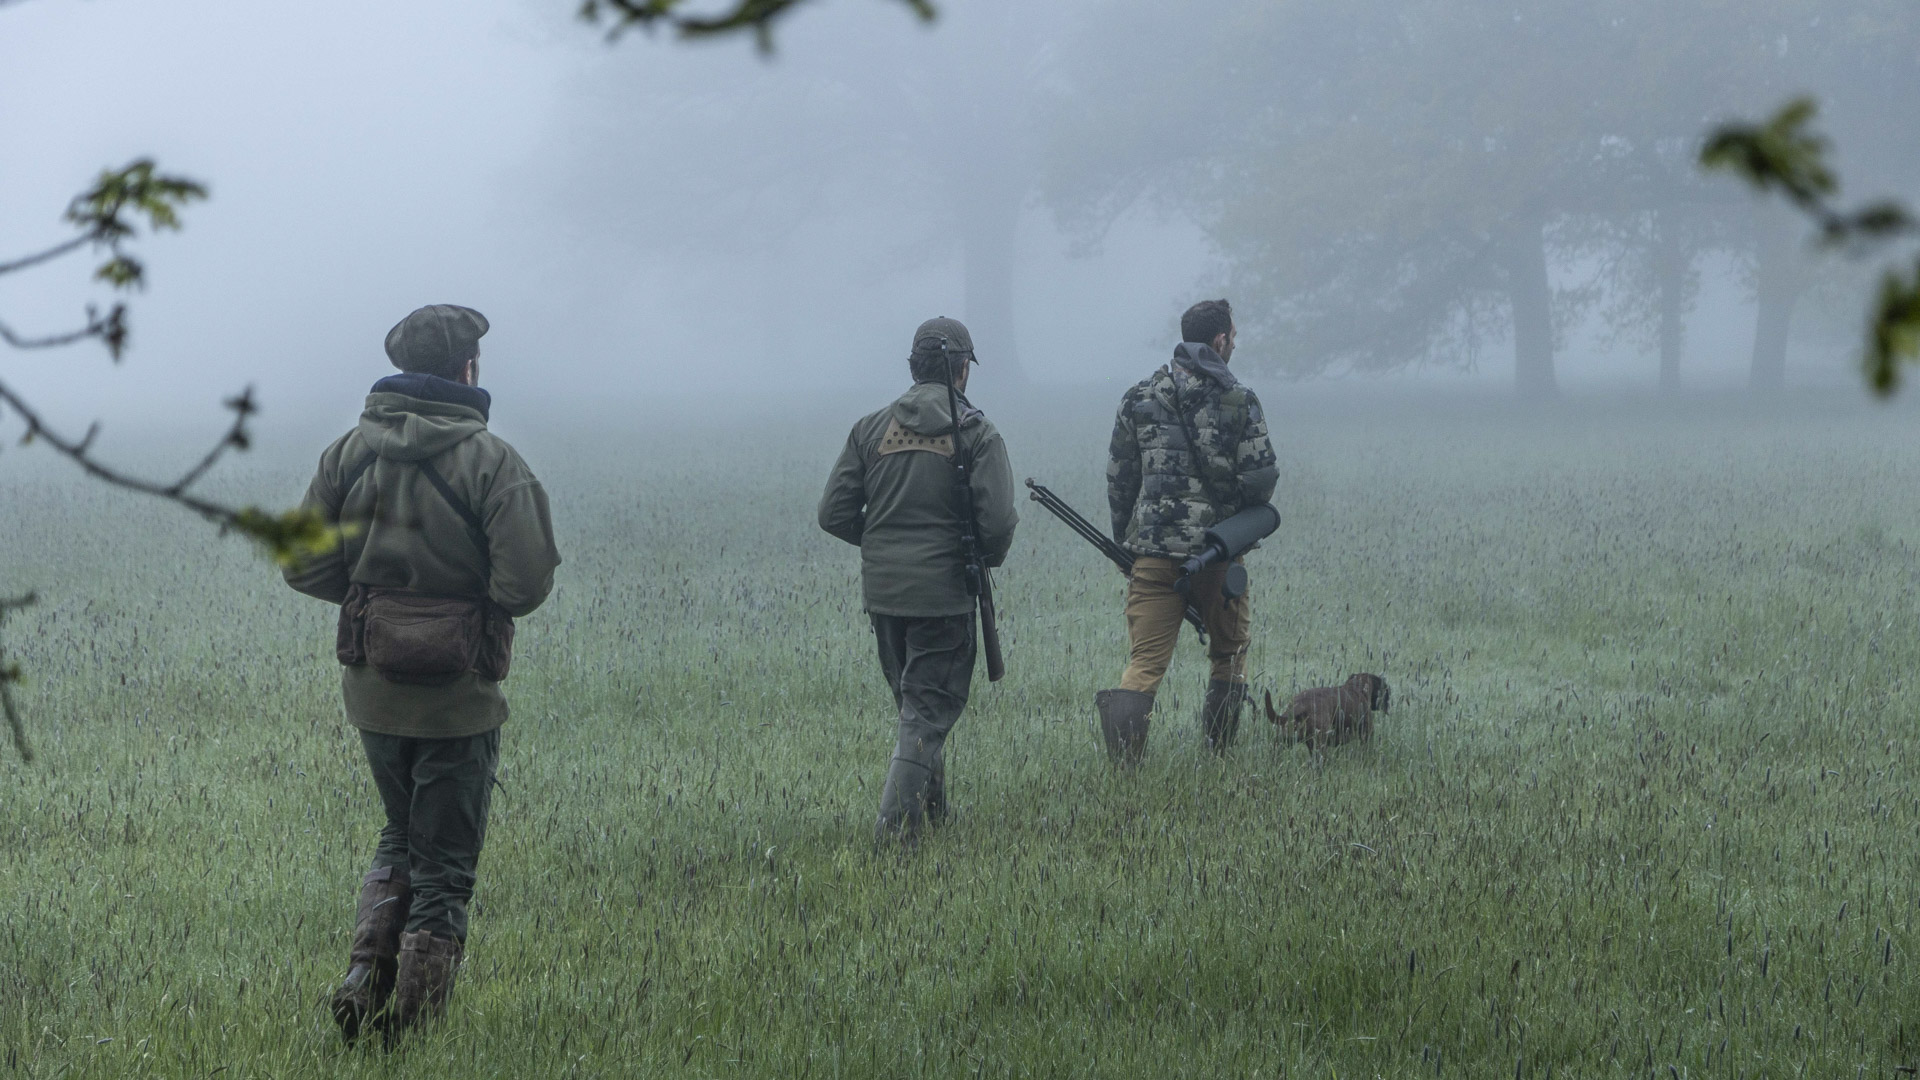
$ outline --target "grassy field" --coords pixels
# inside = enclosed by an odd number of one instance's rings
[[[977,693],[948,753],[957,820],[907,862],[872,855],[869,834],[893,728],[856,593],[856,554],[813,528],[817,489],[857,407],[720,451],[711,433],[621,432],[601,440],[510,430],[548,481],[567,559],[553,601],[523,625],[495,814],[454,1014],[395,1052],[342,1047],[321,1003],[343,964],[354,890],[373,843],[378,806],[339,706],[328,608],[290,593],[250,551],[169,510],[79,482],[27,450],[0,456],[0,594],[37,586],[45,600],[6,626],[41,763],[0,752],[0,1077],[212,1076],[1319,1077],[1884,1077],[1920,1058],[1920,942],[1913,700],[1920,454],[1911,416],[1832,404],[1789,416],[1710,404],[1648,416],[1606,405],[1520,417],[1496,406],[1286,408],[1274,393],[1284,532],[1253,558],[1256,681],[1282,691],[1377,670],[1395,690],[1375,744],[1312,757],[1249,720],[1231,757],[1208,756],[1194,730],[1205,660],[1189,635],[1166,685],[1148,763],[1116,776],[1097,749],[1090,695],[1117,680],[1124,653],[1119,575],[1031,503],[1001,585],[1010,675]],[[1039,476],[1099,520],[1105,400],[1069,416],[1003,419],[1018,474]],[[242,460],[221,476],[229,492],[285,503],[302,488],[308,462]]]

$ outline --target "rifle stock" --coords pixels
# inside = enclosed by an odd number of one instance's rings
[[[1005,665],[997,628],[997,611],[992,591],[990,573],[982,567],[982,587],[978,598],[982,646],[986,661],[989,681],[997,683],[1005,674]]]

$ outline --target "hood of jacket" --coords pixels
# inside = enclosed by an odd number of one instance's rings
[[[1239,384],[1226,363],[1207,343],[1181,342],[1174,350],[1174,362],[1194,373],[1213,380],[1223,389],[1229,389]]]
[[[1160,404],[1174,415],[1187,416],[1197,404],[1196,395],[1204,396],[1210,392],[1209,381],[1217,388],[1214,392],[1227,390],[1239,385],[1225,363],[1209,345],[1183,342],[1176,347],[1172,363],[1158,370],[1149,381],[1149,391]]]
[[[947,388],[944,383],[926,382],[916,384],[891,406],[892,418],[898,421],[902,427],[919,435],[936,436],[949,433],[953,427]],[[970,405],[963,394],[958,396],[961,413],[961,428],[969,427],[979,422],[984,414]]]
[[[491,397],[484,390],[430,375],[406,373],[382,379],[372,387],[357,429],[362,437],[381,458],[400,462],[429,459],[486,429]]]

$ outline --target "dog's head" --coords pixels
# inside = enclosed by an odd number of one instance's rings
[[[1349,676],[1348,685],[1357,688],[1368,695],[1371,710],[1385,712],[1390,710],[1391,692],[1388,683],[1378,675],[1362,673]]]

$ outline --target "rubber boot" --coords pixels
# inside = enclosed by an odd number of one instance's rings
[[[936,793],[943,799],[943,779],[940,775],[942,736],[919,725],[902,722],[884,790],[875,833],[878,844],[899,840],[911,847],[926,829]]]
[[[350,968],[331,998],[331,1011],[346,1040],[353,1041],[369,1021],[380,1023],[395,984],[401,933],[408,915],[411,891],[407,869],[399,867],[381,867],[370,871],[364,876],[356,908],[355,930],[350,948]]]
[[[1096,703],[1104,742],[1111,758],[1119,764],[1132,765],[1144,758],[1154,696],[1146,692],[1112,689],[1096,692]]]
[[[928,827],[937,828],[947,822],[950,808],[945,793],[945,776],[944,757],[943,748],[935,751],[926,798],[926,814]]]
[[[1201,712],[1201,729],[1207,746],[1217,753],[1222,752],[1234,743],[1239,725],[1242,706],[1248,696],[1247,684],[1210,680]]]
[[[426,1020],[443,1017],[463,950],[462,942],[422,930],[402,934],[389,1033],[397,1034]]]

